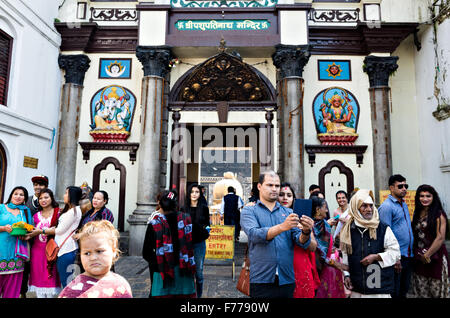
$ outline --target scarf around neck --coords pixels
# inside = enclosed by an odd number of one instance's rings
[[[195,265],[192,241],[192,223],[190,215],[182,212],[177,212],[177,234],[171,232],[169,224],[165,215],[158,212],[150,223],[154,229],[156,245],[156,258],[159,271],[163,280],[164,284],[171,281],[175,278],[174,267],[179,265],[180,271],[185,273],[188,272],[195,273]],[[179,242],[179,261],[176,265],[174,254],[173,243],[174,235],[177,235]]]
[[[369,238],[376,240],[377,238],[376,232],[380,221],[379,218],[379,214],[377,208],[373,204],[373,217],[369,220],[364,219],[359,211],[359,209],[367,198],[370,196],[372,199],[372,201],[375,201],[372,191],[365,189],[360,189],[351,199],[349,205],[349,217],[347,221],[342,229],[340,233],[340,246],[341,250],[345,252],[349,255],[352,254],[351,235],[351,225],[353,222],[357,222],[357,225],[369,229]]]

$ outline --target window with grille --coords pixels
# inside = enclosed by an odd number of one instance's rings
[[[12,38],[1,30],[0,31],[0,105],[5,105],[6,107],[7,101],[8,85],[9,79],[9,75],[11,60]]]

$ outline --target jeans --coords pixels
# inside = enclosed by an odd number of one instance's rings
[[[56,263],[57,269],[62,286],[64,288],[79,274],[80,270],[78,265],[74,264],[76,256],[77,250],[58,256]]]
[[[395,288],[394,293],[390,295],[393,298],[405,298],[410,286],[412,271],[412,258],[409,258],[402,255],[401,259],[401,263],[402,269],[400,273],[395,272],[394,281],[395,279]]]
[[[291,284],[279,285],[278,275],[276,277],[274,283],[250,283],[250,297],[253,298],[293,298],[293,294],[295,289],[295,283]]]
[[[194,250],[194,258],[196,266],[196,275],[195,273],[196,286],[197,298],[201,298],[203,289],[203,267],[206,251],[206,242],[204,241],[202,242],[193,244]]]
[[[206,251],[206,242],[204,241],[202,242],[193,244],[194,250],[194,258],[196,266],[196,273],[195,275],[197,284],[198,283],[203,283],[203,267]]]

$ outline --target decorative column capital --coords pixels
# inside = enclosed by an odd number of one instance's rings
[[[310,51],[311,45],[286,45],[280,44],[275,46],[276,52],[272,56],[273,62],[276,67],[280,69],[281,73],[280,72],[281,78],[292,77],[290,76],[302,77],[303,70],[305,66],[308,62],[311,55]]]
[[[137,46],[136,51],[136,55],[142,64],[144,72],[144,76],[155,76],[164,77],[170,69],[169,64],[173,57],[171,50],[169,46]]]
[[[389,80],[389,76],[397,70],[398,66],[397,62],[400,57],[394,56],[376,56],[370,55],[365,58],[364,63],[363,70],[367,73],[369,77],[370,87],[388,86]]]
[[[89,67],[91,61],[88,56],[83,54],[73,55],[65,55],[59,54],[58,61],[59,67],[65,70],[65,79],[66,83],[71,83],[81,85],[83,85],[85,74]]]

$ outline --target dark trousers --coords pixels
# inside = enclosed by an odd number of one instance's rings
[[[250,297],[253,298],[293,298],[293,294],[295,289],[295,283],[290,284],[280,285],[279,284],[278,276],[277,275],[274,283],[250,283]]]
[[[412,270],[412,258],[410,258],[402,256],[401,259],[401,263],[402,269],[400,273],[395,272],[395,278],[394,276],[395,284],[395,288],[394,293],[390,295],[393,298],[405,298],[410,286]]]
[[[241,229],[240,222],[240,214],[238,211],[236,214],[232,215],[225,214],[224,217],[224,225],[234,225],[235,227],[235,239],[239,238],[240,233]]]

